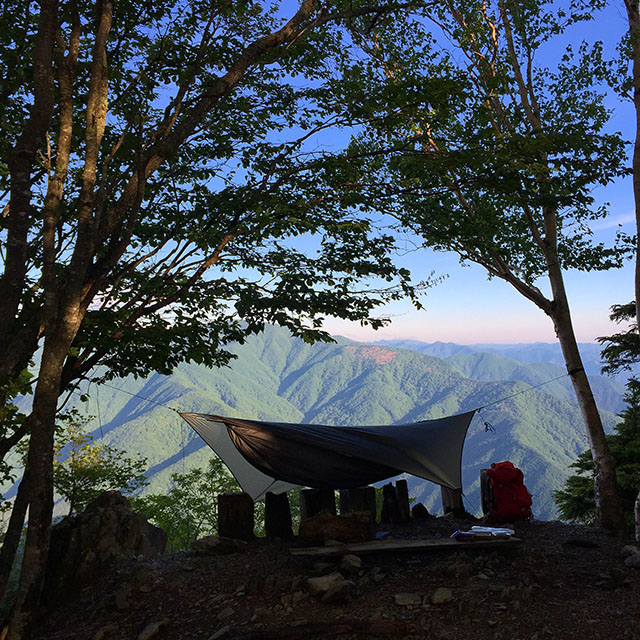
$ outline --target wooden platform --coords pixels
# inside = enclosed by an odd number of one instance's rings
[[[325,557],[338,556],[352,553],[358,555],[389,552],[394,551],[408,551],[412,552],[442,550],[469,550],[483,548],[516,548],[524,542],[518,538],[511,537],[508,538],[481,539],[463,542],[450,538],[426,539],[393,539],[377,540],[361,543],[344,544],[328,546],[290,549],[290,553],[295,556],[310,556]]]

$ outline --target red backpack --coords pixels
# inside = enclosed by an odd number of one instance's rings
[[[510,522],[531,518],[531,510],[532,498],[523,482],[524,476],[522,471],[514,466],[510,461],[505,462],[493,463],[486,473],[490,481],[491,495],[489,502],[487,515],[489,520],[499,522]]]

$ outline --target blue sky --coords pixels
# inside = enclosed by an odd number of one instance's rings
[[[488,281],[484,270],[478,266],[461,267],[456,255],[421,251],[408,259],[408,265],[419,279],[434,270],[438,274],[449,274],[443,282],[428,291],[424,301],[426,310],[417,311],[407,302],[393,304],[383,309],[380,315],[390,315],[392,322],[388,327],[375,331],[345,321],[328,320],[325,326],[332,333],[358,340],[409,338],[428,342],[491,343],[552,342],[556,339],[551,322],[540,310],[505,283],[497,280]],[[633,300],[633,263],[629,262],[621,269],[598,273],[566,272],[566,282],[578,341],[593,342],[597,336],[606,335],[617,330],[608,317],[610,305]],[[597,200],[610,203],[610,216],[593,224],[594,239],[611,242],[618,227],[632,236],[635,228],[631,179],[624,179],[596,192]],[[569,36],[572,41],[602,39],[606,52],[612,55],[625,29],[624,5],[621,0],[610,5],[591,22],[579,24]],[[613,111],[611,127],[622,132],[628,140],[634,136],[634,117],[632,105],[612,97],[608,104]],[[561,55],[561,48],[538,52],[543,59]],[[545,281],[538,284],[545,291]]]

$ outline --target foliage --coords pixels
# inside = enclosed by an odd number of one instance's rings
[[[189,549],[193,541],[200,537],[217,533],[217,502],[216,498],[219,493],[232,492],[241,490],[236,482],[219,458],[212,457],[206,469],[199,468],[193,469],[183,474],[176,473],[171,476],[171,487],[166,494],[152,494],[132,499],[132,509],[141,513],[154,524],[164,530],[168,537],[167,551],[171,552],[183,549]]]
[[[602,369],[603,373],[614,374],[624,370],[631,370],[634,364],[640,362],[640,337],[636,321],[636,308],[635,301],[624,304],[612,306],[610,319],[618,324],[629,323],[626,330],[610,336],[604,336],[597,339],[604,347],[602,351],[602,358],[605,364]]]
[[[103,444],[95,443],[92,435],[87,433],[85,429],[86,419],[81,419],[76,410],[62,415],[57,427],[54,448],[53,478],[55,490],[67,502],[69,509],[69,515],[82,512],[87,505],[105,491],[116,490],[128,496],[134,495],[148,484],[145,474],[148,465],[145,457],[128,457],[125,451]],[[26,458],[27,442],[21,442],[18,448]]]
[[[634,522],[634,504],[640,488],[640,382],[631,378],[628,384],[628,392],[625,398],[628,406],[620,415],[621,420],[615,428],[615,432],[607,437],[612,454],[615,458],[617,467],[617,478],[622,494],[624,512],[631,529]],[[593,484],[594,466],[590,451],[584,451],[570,467],[578,471],[568,478],[563,489],[553,493],[562,518],[592,524],[595,519],[595,508]]]
[[[354,138],[341,166],[332,163],[333,176],[359,182],[363,206],[382,208],[401,228],[413,232],[425,246],[457,252],[462,259],[480,263],[493,276],[505,279],[530,298],[544,305],[535,281],[546,273],[554,251],[562,268],[604,270],[621,264],[622,251],[591,242],[590,222],[607,214],[606,208],[597,206],[592,192],[595,185],[605,185],[626,172],[624,139],[606,128],[609,116],[602,85],[607,69],[599,43],[567,48],[554,67],[537,66],[534,51],[565,32],[570,25],[591,19],[601,2],[572,3],[568,11],[544,2],[502,2],[444,2],[419,21],[385,19],[373,33],[362,30],[358,42],[368,57],[362,65],[346,71],[347,81],[335,89],[356,117],[369,118],[362,132]]]

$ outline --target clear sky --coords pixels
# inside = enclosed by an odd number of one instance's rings
[[[442,283],[428,291],[424,300],[426,310],[417,311],[408,303],[396,303],[385,308],[380,315],[388,315],[393,319],[389,327],[376,331],[346,321],[328,320],[325,326],[332,333],[358,340],[371,340],[409,338],[429,342],[488,343],[552,342],[556,339],[551,322],[540,310],[505,283],[496,279],[488,282],[485,270],[475,265],[461,267],[456,255],[423,251],[410,257],[408,264],[419,280],[433,271],[449,275]],[[566,281],[577,337],[580,342],[593,342],[597,336],[613,333],[617,329],[608,319],[610,305],[627,302],[633,299],[633,265],[630,261],[624,268],[600,273],[567,272]],[[619,226],[632,236],[635,228],[631,180],[626,178],[598,191],[596,195],[599,200],[610,203],[610,216],[593,224],[595,239],[607,242],[612,241]],[[603,40],[606,52],[613,55],[617,44],[626,27],[623,2],[613,2],[595,21],[582,24],[569,36],[574,40]],[[613,109],[612,128],[623,132],[628,140],[634,136],[634,116],[631,104],[612,98],[608,104]],[[544,58],[562,54],[559,49],[540,52]],[[545,282],[540,281],[539,287],[546,291]]]

